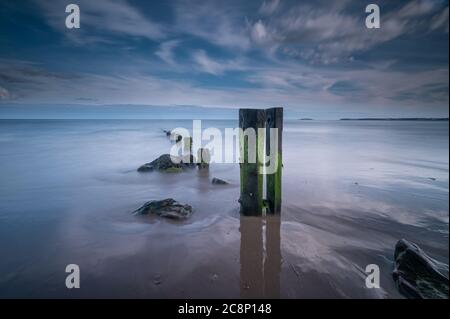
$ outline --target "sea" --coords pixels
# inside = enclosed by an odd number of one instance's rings
[[[0,120],[0,298],[247,298],[258,297],[291,298],[402,298],[392,278],[395,243],[402,238],[418,244],[431,258],[449,264],[449,122],[413,121],[311,121],[285,120],[283,133],[282,209],[279,217],[246,218],[239,215],[240,174],[238,163],[211,163],[209,170],[191,169],[181,173],[137,172],[139,166],[169,152],[173,144],[163,131],[179,127],[192,129],[192,120]],[[152,216],[137,216],[132,213],[146,201],[171,198],[193,207],[193,215],[185,221],[174,221]],[[66,266],[74,264],[80,269],[80,288],[68,289]],[[238,123],[232,120],[204,120],[202,128],[236,128]],[[376,265],[380,271],[380,287],[367,287],[368,265]],[[230,185],[212,185],[212,177],[225,179]]]

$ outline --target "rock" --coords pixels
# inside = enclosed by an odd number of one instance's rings
[[[160,275],[156,275],[155,277],[154,275],[153,282],[154,285],[158,285],[162,284],[161,276]]]
[[[195,165],[193,162],[193,157],[191,163],[188,163],[188,158],[184,161],[182,160],[178,163],[174,163],[170,155],[169,154],[165,154],[160,156],[160,157],[149,163],[144,164],[137,169],[138,172],[147,172],[156,171],[172,173],[182,172],[184,168],[195,167]]]
[[[149,163],[147,163],[138,168],[139,173],[140,172],[146,172],[155,170],[162,171],[169,169],[178,169],[176,168],[182,169],[182,164],[180,163],[174,163],[171,158],[170,154],[165,154],[160,156],[160,157]]]
[[[133,214],[138,215],[144,215],[153,214],[165,218],[178,220],[182,220],[188,218],[192,214],[193,210],[191,206],[182,204],[171,198],[161,200],[156,200],[150,201],[146,203],[142,206],[133,212]]]
[[[174,142],[178,142],[177,143],[181,141],[183,137],[181,135],[174,133],[170,130],[163,130],[163,131],[166,135],[168,137],[174,140],[176,141]]]
[[[166,169],[163,171],[166,173],[180,173],[184,170],[183,169],[182,167],[170,167]]]
[[[227,185],[230,183],[222,179],[216,178],[214,177],[211,182],[213,183],[211,184],[220,185]]]
[[[415,244],[403,239],[396,244],[394,256],[395,262],[395,268],[393,273],[393,277],[400,292],[409,298],[416,299],[448,299],[449,295],[449,288],[448,265],[435,260],[429,256]]]

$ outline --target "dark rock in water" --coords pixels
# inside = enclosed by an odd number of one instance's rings
[[[192,214],[193,210],[190,205],[184,205],[171,198],[168,199],[149,201],[132,213],[136,215],[144,215],[153,214],[165,218],[171,219],[180,220],[188,218]]]
[[[230,183],[222,179],[216,178],[214,177],[211,182],[213,183],[211,184],[220,185],[227,185]]]
[[[168,137],[172,139],[173,137],[173,141],[174,139],[176,143],[177,141],[177,143],[181,141],[183,137],[181,135],[174,133],[170,130],[163,130],[163,131],[166,135]]]
[[[395,260],[395,268],[393,274],[394,279],[400,292],[409,298],[416,299],[448,299],[449,295],[449,270],[447,265],[435,260],[427,255],[423,250],[413,243],[403,239],[396,244],[394,256]]]
[[[169,154],[165,154],[160,156],[160,157],[149,163],[147,163],[138,168],[139,173],[140,172],[145,172],[157,170],[160,171],[164,171],[170,169],[182,169],[182,164],[180,163],[174,163],[172,160],[171,156]]]
[[[187,157],[185,161],[178,159],[179,163],[173,163],[172,158],[169,154],[165,154],[151,162],[143,165],[138,168],[138,172],[149,172],[153,171],[168,172],[182,172],[184,168],[195,167],[195,164],[193,164],[193,157],[190,161]],[[191,161],[191,163],[188,162]]]

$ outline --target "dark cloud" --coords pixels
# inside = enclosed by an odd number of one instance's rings
[[[361,91],[361,89],[356,83],[349,81],[338,81],[328,88],[328,91],[332,93],[337,95],[344,96],[353,95]]]
[[[419,101],[426,104],[431,103],[443,101],[448,100],[448,96],[449,88],[448,84],[442,83],[433,83],[424,85],[413,90],[403,91],[398,92],[395,96],[391,97],[392,100],[401,101]]]

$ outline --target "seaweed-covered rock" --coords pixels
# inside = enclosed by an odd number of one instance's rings
[[[149,163],[147,163],[138,168],[139,173],[140,172],[144,172],[153,171],[155,170],[162,171],[170,169],[178,169],[176,168],[182,169],[182,164],[180,163],[174,163],[172,160],[171,156],[169,154],[165,154],[160,156],[160,157]]]
[[[227,185],[230,183],[222,179],[214,177],[211,182],[213,183],[211,184],[220,185]]]
[[[195,167],[194,160],[193,158],[187,158],[184,160],[177,158],[177,162],[172,162],[172,158],[169,154],[165,154],[151,162],[143,165],[138,168],[138,172],[150,172],[154,171],[167,172],[182,172],[184,168]]]
[[[157,200],[149,201],[133,212],[136,215],[144,215],[153,214],[165,218],[178,220],[182,220],[187,218],[191,216],[193,210],[191,206],[186,204],[182,204],[171,198],[161,200]]]
[[[400,292],[409,298],[418,299],[448,299],[449,295],[449,272],[448,265],[435,260],[429,256],[415,244],[403,239],[396,244],[394,256],[395,260],[395,268],[393,274],[394,279]]]

